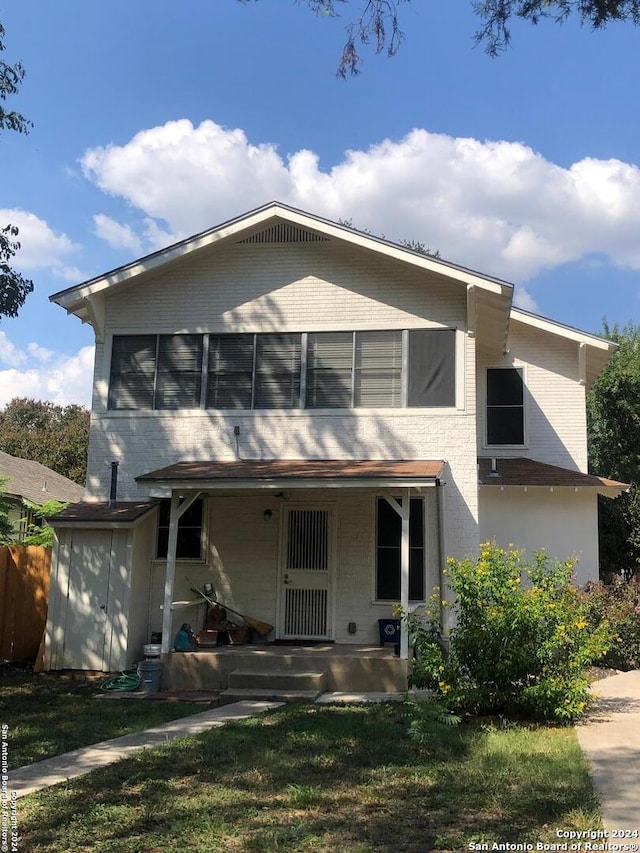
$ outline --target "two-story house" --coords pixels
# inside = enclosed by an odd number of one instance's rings
[[[395,603],[414,608],[440,584],[444,559],[475,554],[481,541],[491,539],[564,558],[577,554],[579,581],[598,578],[597,494],[616,496],[624,485],[587,474],[585,394],[614,351],[611,342],[512,307],[513,286],[507,283],[274,202],[128,265],[51,296],[53,301],[95,328],[96,352],[86,500],[57,516],[46,667],[117,670],[139,659],[153,632],[160,632],[165,653],[182,622],[202,619],[189,588],[211,584],[219,601],[275,626],[269,640],[325,641],[362,648],[378,645],[378,619],[391,616]],[[401,658],[407,657],[407,638],[402,634]]]

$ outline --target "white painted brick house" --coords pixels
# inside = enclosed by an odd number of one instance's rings
[[[377,644],[379,619],[391,616],[396,602],[412,607],[427,599],[439,582],[445,557],[472,555],[482,540],[494,538],[563,558],[578,554],[580,581],[597,578],[597,494],[617,495],[624,486],[587,474],[585,394],[614,351],[610,342],[511,307],[513,286],[282,205],[275,202],[152,255],[50,297],[96,330],[96,354],[86,501],[58,515],[46,663],[47,668],[120,669],[138,660],[153,631],[162,631],[165,652],[182,621],[198,622],[198,610],[178,610],[173,602],[194,598],[188,587],[210,583],[225,604],[275,625],[269,639]],[[118,463],[117,495],[109,502],[113,461]]]

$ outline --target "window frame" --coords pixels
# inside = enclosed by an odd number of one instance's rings
[[[488,449],[495,448],[526,448],[528,444],[527,388],[526,365],[521,363],[515,363],[506,365],[486,365],[484,373],[484,447]],[[489,438],[489,410],[490,406],[488,400],[489,372],[499,370],[514,370],[520,373],[522,384],[522,402],[521,406],[508,406],[511,408],[521,408],[522,412],[522,443],[490,443]],[[501,408],[498,406],[493,404],[493,408]]]

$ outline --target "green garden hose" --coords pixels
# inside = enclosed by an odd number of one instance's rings
[[[140,685],[140,677],[135,669],[124,671],[105,680],[100,686],[100,690],[105,692],[114,691],[135,691]]]

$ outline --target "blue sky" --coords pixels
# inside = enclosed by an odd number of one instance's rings
[[[514,282],[519,305],[596,333],[605,316],[610,323],[640,322],[640,115],[637,90],[639,29],[619,22],[596,34],[576,23],[512,26],[512,48],[493,60],[472,43],[478,23],[467,0],[416,0],[401,9],[405,40],[392,61],[365,49],[361,76],[343,81],[334,74],[354,2],[346,3],[341,19],[319,18],[292,0],[194,0],[182,5],[159,0],[111,0],[107,5],[71,0],[23,0],[0,7],[0,18],[6,30],[4,61],[21,61],[28,72],[19,95],[6,104],[30,117],[35,126],[28,137],[5,133],[0,137],[3,171],[0,195],[0,220],[19,224],[22,247],[18,264],[36,285],[18,318],[0,322],[0,406],[16,395],[88,404],[91,381],[92,330],[47,301],[49,294],[274,199],[396,239],[417,239],[450,260]]]

